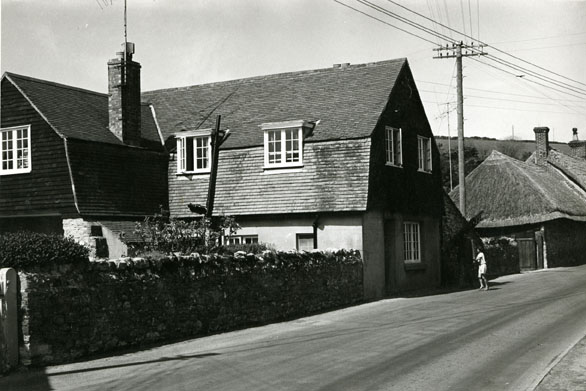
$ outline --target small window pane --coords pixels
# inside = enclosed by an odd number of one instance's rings
[[[269,131],[268,136],[268,160],[269,164],[274,164],[281,163],[282,159],[281,154],[281,130],[277,131]]]
[[[400,166],[402,165],[401,146],[401,129],[388,127],[385,130],[385,139],[386,161],[389,164]]]
[[[314,249],[314,235],[312,234],[297,234],[297,250],[300,251],[302,250],[306,251],[310,251]]]
[[[420,251],[420,227],[419,223],[405,222],[404,225],[404,260],[410,262],[421,262]]]
[[[208,158],[208,149],[209,137],[199,137],[195,139],[196,143],[196,148],[195,152],[196,156],[196,170],[202,170],[208,168],[209,159]]]
[[[26,172],[30,171],[30,138],[29,126],[9,129],[0,130],[0,170],[4,173],[9,173],[8,171],[14,170],[13,173]]]

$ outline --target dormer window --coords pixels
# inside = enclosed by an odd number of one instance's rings
[[[199,130],[197,131],[184,131],[176,134],[177,144],[177,173],[180,174],[210,173],[211,145],[211,141],[210,130]]]
[[[316,124],[305,121],[300,120],[296,121],[290,121],[274,123],[267,123],[260,125],[264,133],[264,164],[265,168],[276,168],[299,167],[303,166],[303,143],[306,131],[311,131]]]

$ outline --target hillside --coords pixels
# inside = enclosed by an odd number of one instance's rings
[[[465,147],[474,147],[478,152],[478,159],[483,160],[490,154],[493,149],[521,160],[525,160],[529,155],[535,151],[535,140],[499,140],[491,138],[469,137],[465,137]],[[435,139],[441,154],[448,152],[448,137],[444,136],[436,136]],[[566,154],[570,154],[570,148],[567,143],[550,142],[550,147]],[[457,137],[451,137],[451,146],[452,152],[457,150]]]
[[[495,150],[512,157],[524,161],[535,151],[535,140],[500,140],[488,138],[471,137],[465,138],[464,149],[464,167],[465,175],[467,175]],[[442,176],[442,182],[445,189],[449,191],[458,184],[458,170],[457,137],[451,137],[452,173],[450,177],[450,166],[448,154],[448,137],[442,136],[435,137],[440,154],[440,161]],[[570,154],[570,147],[565,143],[551,142],[550,147],[566,154]]]

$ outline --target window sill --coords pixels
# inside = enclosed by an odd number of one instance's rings
[[[199,172],[184,172],[176,173],[175,176],[179,178],[192,179],[193,177],[208,176],[210,175],[210,171],[203,171]]]
[[[275,164],[271,164],[269,165],[265,164],[263,167],[264,170],[285,169],[292,168],[300,168],[304,166],[302,162],[297,162],[293,163],[286,164],[286,163]]]
[[[418,169],[418,172],[428,174],[432,174],[433,171],[431,170],[424,170]]]
[[[262,175],[282,174],[291,173],[297,173],[305,171],[303,166],[296,166],[295,167],[291,167],[269,168],[264,168]]]
[[[385,165],[389,167],[401,168],[402,170],[403,166],[401,165],[399,165],[388,162],[386,162]]]
[[[21,170],[4,170],[0,171],[0,176],[16,175],[21,174],[26,174],[31,172],[33,170],[31,169],[25,169]]]
[[[405,271],[410,271],[425,270],[427,265],[421,262],[405,262],[404,260],[404,265]]]

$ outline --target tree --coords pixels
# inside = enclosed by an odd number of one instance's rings
[[[440,154],[440,163],[442,175],[442,183],[445,190],[449,192],[458,185],[459,181],[458,174],[458,153],[457,149],[453,149],[451,155],[452,185],[450,188],[450,158],[449,154],[446,150]],[[464,146],[464,167],[465,175],[467,175],[475,168],[482,163],[484,159],[480,157],[477,149],[473,146]]]

